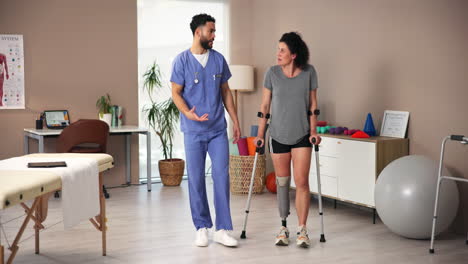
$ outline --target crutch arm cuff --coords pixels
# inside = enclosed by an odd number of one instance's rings
[[[309,116],[314,115],[318,116],[319,114],[320,116],[320,110],[318,109],[316,109],[312,111],[309,110],[308,113]]]
[[[257,117],[262,118],[268,119],[272,116],[268,113],[264,115],[263,113],[259,111],[257,114]]]

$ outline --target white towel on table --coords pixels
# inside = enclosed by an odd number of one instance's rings
[[[0,161],[0,170],[38,170],[42,171],[47,170],[61,176],[62,182],[62,207],[64,228],[67,229],[72,227],[84,220],[87,220],[99,214],[99,174],[98,163],[95,159],[85,158],[44,158],[22,157],[16,157]],[[46,168],[27,168],[28,162],[52,162],[55,161],[65,161],[68,167]]]

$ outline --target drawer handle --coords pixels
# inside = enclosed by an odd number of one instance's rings
[[[338,141],[337,144],[342,144],[341,141]]]

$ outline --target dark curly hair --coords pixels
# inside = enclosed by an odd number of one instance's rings
[[[309,59],[309,50],[306,43],[303,41],[299,33],[295,32],[291,32],[283,34],[279,41],[285,43],[292,54],[296,54],[296,58],[294,59],[294,63],[296,67],[303,69],[307,66]]]
[[[197,28],[204,25],[208,22],[212,22],[215,23],[215,18],[207,14],[203,13],[204,14],[199,14],[192,17],[192,20],[190,24],[190,27],[192,31],[193,36],[194,35]]]

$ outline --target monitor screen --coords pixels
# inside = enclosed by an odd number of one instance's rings
[[[56,128],[65,127],[69,125],[70,124],[69,115],[67,110],[57,110],[53,111],[45,111],[44,113],[46,122],[46,126],[49,128]]]

